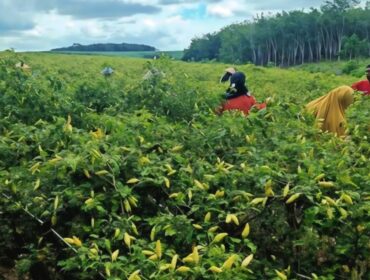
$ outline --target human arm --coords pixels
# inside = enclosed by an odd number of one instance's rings
[[[364,95],[370,95],[370,84],[368,80],[365,80],[354,83],[351,87],[353,87],[351,88],[358,92],[363,94]]]

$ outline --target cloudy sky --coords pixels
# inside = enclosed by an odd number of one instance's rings
[[[311,7],[319,7],[325,0],[183,0],[27,0],[0,0],[0,50],[14,47],[16,51],[37,50],[49,50],[56,47],[69,46],[75,43],[87,44],[112,42],[117,43],[125,42],[130,43],[148,44],[162,50],[180,50],[188,47],[193,37],[216,31],[229,24],[251,19],[262,12],[266,14],[283,10],[302,9],[307,10]]]

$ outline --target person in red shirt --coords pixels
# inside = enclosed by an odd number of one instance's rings
[[[258,104],[255,99],[250,93],[247,88],[245,84],[246,78],[244,73],[240,72],[236,72],[230,76],[230,86],[226,93],[226,101],[215,111],[219,114],[225,111],[230,110],[237,110],[241,111],[246,115],[248,115],[251,108],[255,107],[258,109],[262,109],[266,107],[266,103]]]
[[[364,95],[370,95],[370,65],[368,65],[365,72],[366,74],[367,80],[363,80],[355,83],[352,85],[352,89],[362,92],[363,92]]]

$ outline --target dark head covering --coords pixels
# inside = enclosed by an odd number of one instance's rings
[[[226,93],[226,98],[229,99],[237,97],[244,95],[250,96],[248,89],[245,84],[246,80],[246,77],[244,73],[240,72],[235,72],[237,73],[232,74],[230,78],[230,86]]]
[[[233,73],[234,74],[236,71],[236,69],[232,67],[228,67],[230,68],[225,69],[225,73],[223,75],[220,79],[220,82],[223,83],[229,80]]]

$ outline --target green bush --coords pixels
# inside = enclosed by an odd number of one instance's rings
[[[4,58],[0,73],[2,79],[0,103],[7,108],[0,113],[0,192],[12,198],[0,197],[0,220],[1,224],[0,259],[16,265],[20,274],[26,274],[42,268],[56,279],[127,279],[197,279],[298,279],[304,276],[314,279],[369,279],[370,210],[369,147],[369,99],[361,97],[347,111],[348,137],[341,139],[315,129],[313,117],[302,110],[306,103],[339,83],[348,83],[347,77],[328,77],[323,74],[309,74],[294,70],[264,69],[248,65],[241,68],[246,74],[258,100],[273,95],[266,110],[253,110],[247,118],[236,111],[217,116],[212,112],[224,87],[215,83],[225,65],[187,64],[161,59],[144,66],[142,61],[125,59],[112,62],[125,64],[128,74],[106,80],[93,78],[102,61],[98,60],[84,69],[87,73],[66,72],[54,82],[40,74],[37,79],[14,68],[13,62],[6,64]],[[51,65],[50,56],[38,55],[29,60],[45,61],[45,71],[59,72],[58,67],[72,68],[77,58],[62,56],[64,65]],[[165,74],[141,81],[142,68],[150,70],[154,67]],[[19,106],[19,100],[28,93],[33,101]],[[25,210],[44,221],[41,227]],[[68,98],[53,98],[60,91],[67,93]],[[60,234],[66,243],[51,233],[51,228]],[[84,63],[88,58],[80,57],[77,62]],[[17,79],[10,80],[10,75],[20,75]],[[81,82],[84,75],[91,78]],[[47,111],[38,110],[42,104]],[[202,79],[197,80],[199,73],[203,73]]]
[[[359,62],[356,60],[351,60],[349,61],[344,65],[342,69],[343,73],[348,74],[350,74],[356,70],[360,67]]]

